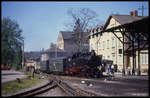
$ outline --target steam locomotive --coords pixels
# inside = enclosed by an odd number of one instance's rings
[[[41,69],[40,70],[45,72],[48,73],[59,74],[75,76],[88,77],[101,77],[104,70],[101,69],[103,69],[102,62],[102,57],[101,55],[97,56],[93,50],[92,52],[84,53],[78,53],[71,55],[73,56],[67,57],[62,57],[46,60],[48,61],[41,62],[40,67]]]

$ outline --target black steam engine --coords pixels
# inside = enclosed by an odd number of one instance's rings
[[[100,56],[96,56],[94,51],[87,53],[77,53],[73,55],[73,56],[66,59],[65,62],[66,69],[65,70],[65,74],[68,75],[78,76],[91,77],[98,77],[102,76],[102,72],[100,68],[102,65],[102,57]]]
[[[59,58],[51,60],[45,61],[48,63],[45,63],[41,62],[41,70],[44,71],[55,74],[61,74],[75,76],[92,77],[101,77],[102,75],[102,56],[97,56],[93,50],[92,52],[84,53],[78,53],[74,54],[70,57],[64,58]]]

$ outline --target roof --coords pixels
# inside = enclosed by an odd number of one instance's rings
[[[60,52],[64,52],[64,51],[58,48],[57,47],[57,51],[55,47],[52,48],[48,48],[48,49],[44,51],[47,52],[57,52],[55,51]]]
[[[35,63],[37,61],[31,60],[27,60],[26,63]]]
[[[149,22],[148,24],[149,18],[149,16],[148,16],[141,18],[141,19],[130,22],[117,26],[107,29],[104,30],[100,33],[105,32],[112,32],[112,30],[117,30],[115,29],[124,28],[122,27],[127,28],[132,29],[130,28],[131,26],[133,30],[134,29],[135,32],[138,32],[149,33],[148,27],[149,29]],[[134,28],[133,29],[133,27],[134,27]]]
[[[125,15],[115,14],[111,14],[107,20],[105,26],[104,24],[104,29],[106,29],[107,25],[108,25],[111,18],[113,18],[122,25],[127,23],[131,23],[131,22],[139,20],[145,17],[143,16],[144,17],[139,16],[137,17],[129,15]]]
[[[117,29],[121,28],[125,28],[130,29],[128,31],[129,33],[131,28],[129,28],[134,26],[134,28],[133,28],[135,32],[138,32],[136,33],[141,32],[142,32],[142,33],[148,40],[149,26],[149,16],[144,16],[146,17],[143,17],[140,19],[130,22],[117,26],[107,29],[106,28],[103,30],[94,34],[88,36],[90,36],[100,34],[106,32],[111,32]]]
[[[63,39],[72,39],[73,36],[71,35],[75,34],[71,31],[60,31],[60,32],[62,35]]]
[[[148,45],[148,44],[144,46],[140,45],[139,48],[139,50],[147,50],[149,46]],[[129,49],[124,52],[132,52],[133,51],[133,47],[130,47]],[[136,47],[138,46],[134,47],[134,50],[138,51],[138,47]]]

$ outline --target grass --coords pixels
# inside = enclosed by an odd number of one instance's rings
[[[15,93],[22,90],[26,88],[29,88],[38,84],[46,80],[44,79],[39,79],[39,74],[35,74],[34,76],[35,77],[30,79],[27,77],[31,75],[30,74],[29,72],[26,72],[27,76],[26,78],[22,78],[21,81],[21,83],[17,83],[16,79],[15,81],[5,82],[7,83],[2,83],[1,90],[1,92],[2,96],[13,93]]]

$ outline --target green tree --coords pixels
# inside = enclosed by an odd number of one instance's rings
[[[22,36],[22,31],[19,27],[18,23],[15,21],[14,21],[7,17],[8,18],[3,18],[2,21],[1,26],[2,24],[1,35],[1,39],[2,37],[1,42],[2,47],[1,50],[2,57],[1,60],[3,65],[4,63],[4,65],[13,67],[17,68],[17,66],[21,66],[21,64],[20,64],[22,56],[21,51],[23,37]]]

